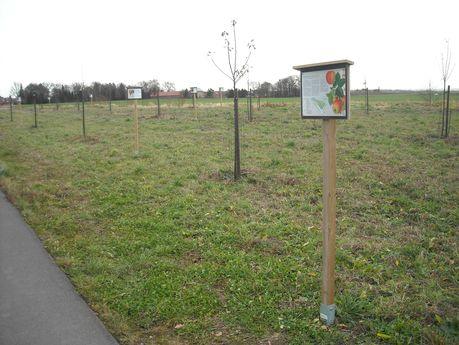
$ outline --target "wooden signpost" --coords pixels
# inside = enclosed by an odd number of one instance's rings
[[[301,72],[301,116],[305,119],[323,119],[323,138],[324,142],[323,155],[323,218],[322,222],[323,242],[323,259],[320,319],[328,325],[334,324],[336,307],[334,303],[335,278],[336,228],[336,119],[348,119],[350,114],[350,97],[349,70],[353,62],[348,60],[336,61],[296,66],[292,67]]]
[[[223,87],[219,87],[219,91],[220,103],[221,108],[223,105]]]
[[[189,89],[191,89],[193,105],[194,113],[195,118],[197,119],[196,105],[197,91],[197,87],[192,87]]]
[[[137,155],[139,152],[139,120],[137,108],[137,101],[138,99],[142,99],[142,89],[139,87],[128,87],[127,92],[129,101],[130,99],[134,100],[134,108],[135,122],[134,126],[135,134],[135,154]]]

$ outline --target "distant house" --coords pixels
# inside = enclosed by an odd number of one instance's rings
[[[154,98],[155,98],[158,96],[161,98],[180,98],[182,97],[182,93],[179,91],[161,91],[160,90],[159,95],[155,92],[151,93],[151,97]]]
[[[202,90],[198,88],[196,95],[197,98],[205,98],[207,96],[207,92]]]

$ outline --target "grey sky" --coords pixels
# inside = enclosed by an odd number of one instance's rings
[[[85,81],[120,82],[132,83],[155,78],[161,81],[173,81],[178,89],[195,85],[203,88],[230,87],[230,83],[212,66],[206,55],[209,50],[214,50],[223,59],[221,32],[229,29],[231,20],[236,18],[241,48],[253,37],[257,48],[252,60],[251,80],[276,82],[279,78],[298,73],[291,69],[293,65],[349,58],[356,63],[351,70],[351,88],[360,88],[367,77],[369,88],[427,88],[430,79],[434,88],[441,85],[441,55],[445,39],[449,39],[452,48],[453,60],[459,62],[459,27],[457,21],[459,1],[335,1],[331,0],[275,1],[132,1],[0,0],[0,34],[2,45],[0,56],[0,95],[7,96],[14,81],[23,83],[40,82],[69,83],[82,80],[82,74]],[[459,85],[459,67],[458,62],[450,81],[453,88]],[[239,86],[247,85],[244,79]]]

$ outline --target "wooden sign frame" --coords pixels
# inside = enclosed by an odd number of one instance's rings
[[[349,60],[340,60],[334,61],[294,66],[293,68],[300,71],[301,104],[301,116],[305,119],[348,119],[350,115],[350,70],[349,66],[354,64]],[[304,105],[307,101],[305,94],[306,91],[303,87],[303,79],[309,72],[334,71],[334,76],[338,76],[337,70],[344,70],[345,77],[338,82],[342,82],[344,78],[345,88],[343,97],[345,105],[345,110],[343,115],[329,115],[307,114],[304,110]],[[326,105],[327,100],[322,99],[317,101],[318,103]],[[325,76],[323,81],[317,81],[326,84]],[[333,89],[330,85],[329,93]],[[337,107],[339,107],[339,102],[343,102],[339,99]],[[333,109],[332,103],[328,106]]]
[[[127,99],[130,100],[142,99],[142,88],[140,87],[128,87],[127,90]],[[140,96],[139,94],[140,92]]]

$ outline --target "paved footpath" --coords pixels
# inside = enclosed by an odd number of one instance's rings
[[[76,292],[66,275],[59,269],[44,248],[32,229],[28,227],[19,213],[7,200],[4,194],[0,191],[0,345],[114,345],[118,344],[94,313]]]

